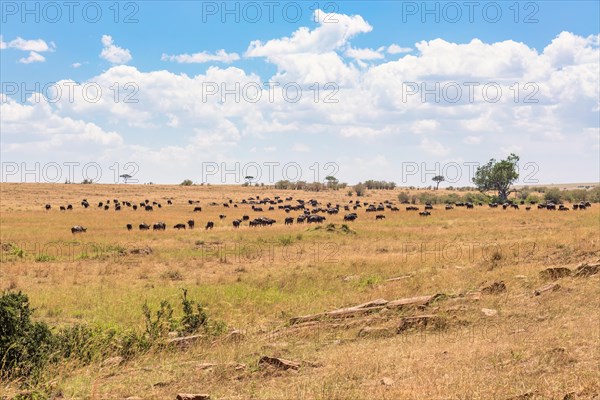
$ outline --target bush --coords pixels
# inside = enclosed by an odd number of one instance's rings
[[[557,188],[550,188],[545,192],[544,197],[545,200],[551,202],[556,203],[560,203],[561,199],[562,201],[562,196],[561,191]]]
[[[353,188],[355,192],[357,197],[364,196],[365,193],[367,188],[364,184],[360,183],[356,185],[355,184]]]
[[[403,191],[398,194],[398,201],[399,199],[400,203],[404,203],[409,202],[410,199],[409,194],[407,191]]]
[[[54,345],[54,340],[51,332],[46,324],[39,322],[31,322],[31,316],[34,310],[30,308],[28,296],[19,292],[4,292],[0,298],[0,378],[30,377],[36,379],[51,356]]]
[[[193,181],[189,179],[186,179],[179,185],[184,186],[191,186],[193,185]]]

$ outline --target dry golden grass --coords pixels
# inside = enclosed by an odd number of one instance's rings
[[[600,288],[597,275],[585,278],[566,277],[558,280],[561,289],[534,297],[533,290],[549,283],[538,276],[542,269],[557,266],[575,267],[582,262],[597,262],[600,257],[600,205],[584,211],[559,212],[491,209],[484,207],[446,211],[439,205],[427,219],[407,211],[385,212],[386,220],[375,222],[375,214],[359,209],[358,221],[347,223],[353,233],[340,231],[344,212],[329,217],[320,230],[311,225],[283,226],[284,210],[253,212],[247,204],[232,208],[207,205],[211,202],[240,201],[251,196],[313,199],[346,205],[350,199],[344,191],[315,193],[226,186],[86,185],[2,184],[1,188],[0,241],[24,249],[23,258],[2,252],[0,288],[27,292],[39,318],[54,326],[83,322],[109,327],[143,329],[141,308],[145,301],[155,308],[163,298],[176,304],[182,288],[189,288],[189,296],[205,305],[210,316],[246,333],[242,341],[199,341],[186,350],[171,349],[142,355],[119,366],[103,366],[98,362],[82,368],[62,365],[51,372],[55,388],[67,398],[124,398],[135,395],[147,399],[174,399],[177,392],[211,393],[212,399],[503,399],[531,392],[531,398],[561,399],[570,392],[584,399],[599,394]],[[325,322],[306,328],[287,327],[291,317],[337,309],[381,298],[389,300],[438,293],[449,295],[423,310],[390,311],[361,319],[352,319],[336,325]],[[447,326],[378,338],[358,337],[363,326],[395,327],[403,315],[434,314],[444,317]],[[159,201],[163,207],[152,212],[125,208],[119,212],[97,209],[97,202],[110,199]],[[257,367],[261,354],[302,362],[299,372],[277,371]],[[233,229],[230,221],[243,215],[268,216],[278,220],[273,227]],[[495,295],[482,295],[478,298],[451,296],[473,291],[497,281],[504,281],[508,291]],[[370,191],[362,202],[397,201],[397,191]],[[167,232],[139,232],[138,223],[167,222]],[[196,230],[175,231],[172,226],[192,218],[196,220]],[[79,224],[88,227],[88,233],[72,236],[69,227]],[[151,247],[150,255],[127,254],[127,249]],[[193,213],[187,199],[200,200],[203,212]],[[58,206],[73,203],[75,211],[59,212]],[[482,308],[497,309],[497,316],[484,316]],[[216,222],[214,231],[203,230],[208,220]],[[86,211],[79,203],[85,197],[92,205]],[[2,386],[9,395],[16,391],[14,385]],[[334,231],[325,230],[327,223],[337,224]],[[54,207],[47,213],[42,206],[48,202]],[[127,232],[125,224],[134,223],[134,231]],[[218,364],[202,370],[202,362]],[[381,384],[382,377],[391,379],[388,385]],[[167,206],[166,198],[172,198],[175,205]]]

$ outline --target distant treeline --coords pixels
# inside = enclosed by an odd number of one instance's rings
[[[317,192],[331,189],[336,190],[343,189],[347,187],[347,183],[340,183],[336,181],[332,181],[327,183],[315,182],[310,183],[305,181],[292,182],[288,180],[280,180],[274,184],[275,189],[286,190],[298,190],[313,191]]]
[[[526,186],[511,195],[511,199],[520,201],[531,202],[547,202],[560,203],[564,202],[577,203],[584,201],[588,201],[594,203],[600,203],[600,185],[589,190],[584,189],[562,190],[555,188],[540,187],[532,188]],[[462,202],[482,203],[497,202],[498,198],[495,196],[489,196],[479,192],[473,191],[464,194],[452,193],[425,192],[411,194],[407,191],[401,191],[397,197],[400,202],[415,204],[440,204]]]

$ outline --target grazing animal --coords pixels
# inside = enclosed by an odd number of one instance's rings
[[[73,210],[73,206],[70,204],[67,205],[67,210],[71,210],[71,211]],[[81,204],[87,204],[87,205],[83,206],[86,208],[90,205],[89,204],[88,205],[87,202]]]
[[[143,223],[139,225],[139,230],[149,230],[150,228],[151,227],[147,224]]]
[[[226,216],[222,214],[220,215],[219,216],[220,219],[225,219],[226,217]]]
[[[243,221],[246,221],[250,219],[251,218],[247,215],[244,215],[242,218]]]
[[[109,210],[110,207],[107,203],[104,207],[105,212],[106,211]]]
[[[167,204],[170,205],[172,205],[173,204],[171,200],[167,200]]]
[[[307,222],[310,223],[323,223],[326,219],[325,217],[318,215],[311,215],[307,217]]]
[[[422,216],[430,216],[431,214],[431,212],[427,211],[422,211],[424,212],[419,212],[419,215]]]
[[[131,231],[133,228],[132,224],[127,224],[126,227],[128,231]]]
[[[138,206],[134,204],[132,207],[132,208],[134,211],[137,210]]]
[[[66,211],[66,208],[64,206],[60,206],[60,211]]]
[[[414,206],[407,206],[406,209],[406,211],[418,211],[419,209],[418,207]]]
[[[51,209],[51,205],[50,204],[46,204],[45,206],[45,210],[48,211]]]
[[[284,221],[284,225],[292,225],[294,221],[294,218],[292,217],[286,217]]]
[[[71,229],[72,234],[81,233],[85,233],[87,230],[88,229],[84,227],[79,225],[75,225],[77,226],[73,226]]]
[[[232,223],[234,228],[239,228],[240,224],[241,224],[242,220],[236,219],[237,220],[233,220]]]
[[[153,211],[153,206],[150,205],[146,205],[145,207],[145,211]]]
[[[356,213],[352,213],[350,214],[346,214],[343,219],[345,221],[353,221],[358,218],[358,215]]]
[[[153,230],[166,230],[166,224],[163,222],[158,222],[154,224],[153,225]]]
[[[187,223],[188,223],[188,227],[191,229],[194,229],[195,223],[195,221],[193,220],[188,220]]]
[[[199,206],[195,207],[194,206],[193,212],[201,212],[202,210],[203,209]]]
[[[213,229],[214,225],[214,222],[210,221],[208,221],[205,228],[206,230],[211,229]]]
[[[183,229],[185,230],[186,229],[186,225],[182,223],[179,223],[173,226],[174,229],[179,229],[177,230]]]
[[[376,220],[381,220],[385,219],[385,215],[378,214],[380,215],[376,215]]]

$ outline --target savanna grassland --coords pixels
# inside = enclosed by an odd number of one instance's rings
[[[211,399],[585,399],[598,398],[600,391],[600,274],[576,274],[560,277],[539,273],[549,268],[564,267],[573,271],[584,262],[592,266],[600,261],[600,206],[596,204],[584,211],[552,211],[480,207],[447,209],[437,204],[428,218],[407,210],[397,202],[398,190],[369,192],[360,201],[375,203],[392,200],[401,210],[370,213],[359,207],[357,221],[343,222],[344,209],[338,215],[326,215],[325,224],[283,225],[284,218],[301,212],[280,210],[255,212],[241,199],[272,197],[302,199],[344,205],[357,197],[348,197],[346,191],[310,192],[277,190],[266,187],[213,186],[2,184],[0,211],[2,255],[0,290],[22,291],[29,296],[35,319],[57,329],[75,324],[85,324],[103,330],[144,332],[145,326],[142,308],[146,303],[154,313],[163,299],[172,303],[177,317],[183,288],[189,298],[201,303],[210,319],[221,323],[222,332],[203,336],[184,345],[159,345],[118,360],[108,353],[84,363],[69,359],[48,365],[36,385],[55,397],[90,399],[175,399],[176,393],[207,393]],[[292,318],[350,307],[380,299],[387,301],[438,294],[419,305],[394,307],[382,301],[366,306],[368,312],[301,321]],[[96,205],[109,199],[158,202],[163,206],[150,212],[123,207],[122,211],[103,210]],[[232,220],[243,215],[272,217],[278,222],[271,227],[232,227]],[[298,363],[288,369],[258,363],[262,356],[278,357]],[[19,381],[1,381],[0,392],[10,398],[22,391]],[[138,224],[166,221],[167,231],[139,231]],[[197,228],[177,231],[172,226],[194,218]],[[87,227],[87,233],[73,235],[69,229],[76,224]],[[195,214],[187,199],[199,200],[202,211]],[[411,317],[425,315],[424,322],[411,325]],[[73,204],[74,211],[59,211],[59,205]],[[230,199],[239,207],[224,208],[222,204]],[[92,204],[87,210],[79,204],[84,197]],[[204,230],[207,221],[215,221],[214,230]],[[375,220],[375,214],[385,214],[385,220]]]

